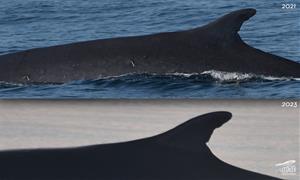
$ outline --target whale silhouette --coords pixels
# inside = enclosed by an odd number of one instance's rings
[[[202,27],[178,32],[170,32],[139,36],[104,39],[40,48],[32,49],[24,51],[0,56],[0,81],[16,83],[63,83],[75,80],[85,80],[131,73],[149,73],[156,74],[177,73],[201,73],[209,70],[213,70],[229,72],[252,73],[258,75],[263,75],[279,77],[300,77],[300,63],[295,62],[251,47],[242,41],[238,33],[243,23],[256,13],[256,9],[242,9],[228,14]]]
[[[4,180],[102,180],[196,180],[203,179],[207,180],[212,179],[245,179],[277,179],[277,178],[241,169],[226,163],[217,158],[210,150],[206,144],[209,140],[215,128],[219,127],[231,118],[231,113],[227,112],[212,112],[194,118],[164,133],[154,136],[142,139],[126,142],[69,148],[53,149],[18,150],[0,151],[0,179]]]

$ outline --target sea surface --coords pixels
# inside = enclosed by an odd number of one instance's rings
[[[300,1],[276,1],[272,0],[232,1],[218,0],[214,1],[194,0],[177,1],[173,0],[87,0],[83,1],[75,0],[11,0],[7,1],[1,0],[0,7],[0,54],[12,53],[28,49],[82,41],[114,37],[142,35],[161,32],[182,30],[199,27],[231,11],[243,8],[257,8],[257,14],[244,24],[239,33],[243,40],[256,48],[300,62]],[[165,75],[135,74],[84,81],[76,81],[59,85],[55,84],[31,85],[0,83],[0,98],[141,98],[226,98],[259,99],[300,98],[300,79],[256,76],[251,74],[230,73],[214,71],[210,71],[200,74],[171,74]],[[282,9],[282,5],[287,3],[297,4],[295,9]]]

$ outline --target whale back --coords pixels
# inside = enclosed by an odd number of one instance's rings
[[[39,83],[64,83],[76,80],[90,80],[105,77],[116,76],[135,73],[140,74],[145,73],[163,75],[177,73],[195,73],[199,74],[207,71],[214,70],[228,72],[251,73],[251,74],[281,77],[300,77],[300,63],[262,51],[250,46],[244,42],[242,40],[238,33],[243,23],[256,14],[256,10],[249,8],[231,12],[204,26],[189,30],[174,32],[169,32],[147,35],[101,39],[54,46],[41,48],[37,48],[0,56],[0,81],[15,83],[22,83],[26,84]]]

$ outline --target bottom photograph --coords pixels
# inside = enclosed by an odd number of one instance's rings
[[[300,114],[298,101],[274,100],[0,100],[0,180],[174,180],[227,179],[299,179],[299,144]]]

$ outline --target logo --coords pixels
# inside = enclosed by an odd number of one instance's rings
[[[296,160],[289,160],[287,161],[286,161],[282,163],[278,163],[274,166],[278,167],[278,171],[283,175],[296,175],[296,164],[295,166]]]

